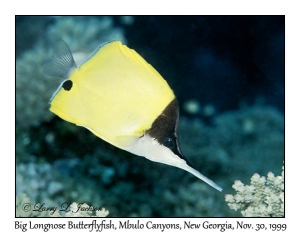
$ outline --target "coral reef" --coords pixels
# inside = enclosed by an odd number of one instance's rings
[[[16,167],[16,194],[24,193],[29,195],[30,200],[37,201],[46,201],[50,205],[56,204],[53,201],[54,197],[60,194],[64,188],[64,185],[60,182],[61,179],[59,173],[52,169],[51,164],[45,162],[39,163],[35,161],[37,159],[32,159],[33,161],[26,163],[18,163]]]
[[[70,178],[66,178],[59,174],[51,164],[45,162],[41,163],[38,163],[34,160],[26,164],[22,163],[18,163],[16,170],[16,217],[43,217],[47,216],[54,217],[91,217],[95,216],[100,217],[105,217],[110,213],[102,207],[94,207],[80,201],[79,203],[73,202],[71,201],[75,199],[73,196],[77,197],[76,194],[77,181]],[[100,197],[97,193],[96,197],[89,197],[88,200],[93,200],[93,205],[98,204],[102,201],[98,201]],[[43,210],[43,207],[47,208],[57,208],[57,210]],[[65,211],[59,212],[59,209],[64,209]],[[65,207],[69,205],[69,209]]]
[[[79,204],[75,202],[74,202],[70,205],[68,209],[61,211],[57,209],[53,209],[48,211],[36,211],[32,209],[34,201],[33,203],[28,196],[24,193],[19,193],[16,197],[16,217],[106,217],[109,213],[109,211],[104,208],[94,210],[93,207],[85,203],[83,204]]]
[[[18,193],[16,197],[16,217],[35,217],[37,213],[38,212],[33,212],[32,210],[28,209],[28,211],[24,211],[23,208],[24,208],[24,204],[30,204],[31,202],[30,198],[24,193]]]
[[[225,199],[231,209],[237,210],[241,210],[241,214],[245,217],[284,217],[284,167],[282,167],[283,171],[282,170],[281,176],[276,176],[276,178],[272,172],[268,172],[267,178],[256,173],[251,177],[251,185],[244,185],[241,181],[237,180],[232,187],[237,191],[237,195],[225,195]]]
[[[54,125],[51,129],[46,128],[47,134],[39,138],[46,146],[35,147],[35,140],[31,139],[24,149],[31,148],[28,153],[37,155],[42,154],[53,162],[45,162],[42,156],[40,162],[32,156],[25,162],[17,162],[17,193],[27,193],[31,200],[43,201],[50,205],[58,206],[65,202],[87,203],[93,206],[105,206],[110,212],[110,217],[121,216],[158,217],[167,216],[183,216],[187,217],[196,216],[237,216],[237,213],[229,209],[222,197],[223,193],[218,193],[206,184],[184,171],[176,168],[153,162],[118,149],[97,138],[86,129],[74,126],[62,121],[56,121],[60,123],[58,128]],[[212,124],[210,126],[198,119],[181,118],[179,124],[179,133],[183,152],[193,165],[203,173],[216,182],[223,188],[225,193],[229,193],[232,180],[247,180],[250,174],[272,170],[276,172],[283,159],[283,117],[279,112],[272,108],[264,106],[254,106],[214,116],[211,120]],[[246,121],[251,121],[251,127],[244,125]],[[253,151],[253,156],[246,151]],[[33,135],[37,134],[36,128]],[[273,162],[269,163],[271,157]],[[17,158],[22,156],[17,154]],[[247,163],[243,162],[247,158]]]
[[[240,179],[245,182],[253,173],[267,173],[272,167],[275,173],[280,172],[280,164],[283,159],[284,149],[284,119],[282,114],[274,108],[262,105],[256,105],[251,107],[244,107],[239,110],[226,112],[215,116],[211,118],[211,127],[209,127],[199,120],[188,120],[184,118],[180,119],[179,128],[180,141],[182,146],[182,152],[188,156],[193,156],[191,162],[203,172],[212,173],[215,168],[229,179],[234,180]],[[209,166],[204,165],[209,164]]]

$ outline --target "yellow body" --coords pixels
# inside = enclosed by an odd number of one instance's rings
[[[68,91],[61,87],[52,99],[50,110],[65,120],[87,128],[93,132],[97,136],[119,148],[125,149],[141,137],[151,126],[154,121],[162,112],[165,108],[175,97],[167,82],[163,79],[159,73],[138,54],[133,50],[124,45],[120,41],[115,41],[106,44],[98,49],[91,57],[78,68],[74,69],[69,78],[73,84],[72,88]]]

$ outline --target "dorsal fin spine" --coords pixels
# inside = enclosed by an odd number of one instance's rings
[[[68,78],[73,71],[76,67],[76,65],[71,52],[69,48],[65,42],[61,39],[60,39],[56,45],[53,50],[53,54],[51,58],[46,64],[44,68],[44,73],[50,76],[54,76],[64,78],[64,79]]]

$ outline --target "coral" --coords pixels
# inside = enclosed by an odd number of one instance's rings
[[[237,216],[238,213],[229,209],[221,194],[192,175],[180,169],[162,164],[152,162],[142,157],[136,156],[114,147],[96,137],[84,128],[74,126],[69,129],[56,126],[45,128],[41,127],[34,130],[35,135],[51,134],[50,140],[43,141],[46,147],[38,147],[33,144],[39,143],[32,138],[27,139],[26,134],[20,143],[25,140],[26,147],[36,147],[32,155],[40,155],[38,159],[25,162],[17,159],[16,174],[17,193],[23,192],[28,194],[29,198],[34,201],[38,200],[54,206],[58,206],[65,202],[87,203],[99,207],[105,206],[110,212],[109,217],[157,217],[224,216]],[[224,192],[228,194],[231,184],[231,180],[247,180],[254,172],[267,173],[270,169],[276,174],[276,168],[274,164],[282,163],[283,157],[283,119],[281,114],[274,109],[264,106],[255,106],[213,116],[211,125],[206,124],[198,118],[191,119],[182,117],[179,122],[179,133],[181,145],[184,154],[197,169],[224,188]],[[57,121],[59,126],[71,126],[72,125],[63,121]],[[46,153],[51,162],[44,162]],[[246,119],[250,119],[252,123],[245,123]],[[254,155],[250,155],[247,150],[252,151]],[[268,162],[273,153],[272,162]],[[19,152],[24,154],[24,149]],[[17,154],[17,158],[21,156]]]
[[[40,44],[36,45],[34,50],[29,50],[23,53],[21,57],[16,59],[16,122],[19,126],[23,127],[27,127],[31,125],[37,126],[41,121],[47,121],[51,118],[53,114],[48,111],[48,104],[52,94],[53,90],[57,89],[61,80],[57,79],[50,78],[46,78],[42,71],[42,64],[51,54],[47,51]]]
[[[63,216],[68,217],[92,217],[94,216],[103,217],[107,216],[109,212],[103,208],[94,208],[93,206],[100,206],[101,200],[99,201],[100,196],[98,194],[90,196],[86,194],[91,192],[95,193],[92,187],[85,186],[85,188],[76,183],[79,181],[70,178],[66,178],[60,175],[53,165],[45,162],[41,163],[37,163],[34,159],[28,163],[18,163],[16,169],[16,217],[33,217],[54,216],[59,217]],[[54,212],[50,211],[33,211],[34,205],[41,206],[43,202],[48,207],[55,207],[60,208],[63,203],[73,203],[69,206],[71,211],[62,214],[57,211]],[[77,213],[78,205],[76,202],[72,202],[75,198],[80,201],[77,203],[84,203],[83,198],[93,202],[92,206],[88,206],[87,204],[82,204],[80,209]],[[72,196],[77,193],[77,189],[85,190],[79,195]],[[26,211],[23,210],[24,207]]]
[[[48,163],[39,163],[34,160],[27,163],[18,163],[16,167],[16,192],[17,194],[21,193],[25,193],[29,195],[30,200],[39,201],[41,200],[46,201],[51,205],[56,204],[52,200],[64,190],[64,186],[59,175],[57,171],[53,171],[52,166]]]
[[[74,17],[65,16],[61,17],[54,17],[56,23],[47,29],[47,40],[51,42],[55,42],[58,38],[62,38],[68,45],[72,51],[85,50],[89,52],[94,50],[102,43],[109,41],[116,40],[120,40],[124,43],[127,43],[122,29],[114,26],[113,19],[110,17],[89,17],[81,16]]]
[[[41,122],[50,120],[54,115],[48,111],[48,103],[52,95],[58,87],[62,80],[58,78],[47,77],[42,71],[44,62],[51,57],[51,48],[57,39],[61,38],[66,41],[72,51],[82,51],[85,53],[76,53],[81,54],[81,58],[77,58],[77,60],[82,60],[82,58],[95,49],[99,44],[113,40],[120,40],[125,43],[127,41],[124,37],[122,29],[114,26],[112,18],[108,17],[63,17],[53,17],[53,25],[46,27],[43,38],[38,38],[34,44],[33,48],[25,51],[17,58],[16,63],[16,123],[21,127],[26,128],[30,126],[38,126]],[[46,20],[42,17],[39,17],[38,20]],[[24,45],[28,42],[23,41]],[[24,34],[19,31],[18,34]]]
[[[31,211],[33,210],[28,209],[28,211],[24,211],[23,209],[25,204],[31,203],[30,198],[24,193],[18,193],[16,197],[16,217],[32,217],[36,216],[34,212]]]
[[[276,178],[272,172],[267,173],[267,179],[263,176],[256,173],[251,177],[251,185],[244,185],[241,181],[237,180],[232,187],[237,191],[237,195],[225,195],[225,199],[231,209],[237,210],[240,209],[241,213],[244,217],[284,217],[284,167],[282,167],[283,171],[281,176],[276,176]]]

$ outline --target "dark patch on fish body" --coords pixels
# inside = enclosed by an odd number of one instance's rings
[[[170,150],[181,158],[186,160],[185,158],[182,154],[179,147],[179,143],[177,135],[177,127],[179,115],[179,111],[178,102],[176,98],[174,98],[164,110],[157,118],[153,123],[151,127],[146,133],[157,140],[159,143],[169,148]]]

